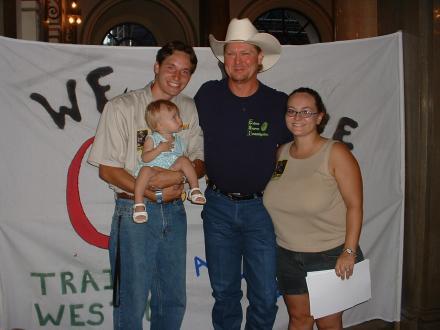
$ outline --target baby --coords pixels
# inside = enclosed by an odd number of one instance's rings
[[[182,129],[182,121],[179,114],[179,109],[173,102],[166,100],[158,100],[150,103],[145,112],[145,119],[153,134],[146,136],[144,144],[141,159],[136,168],[135,173],[136,178],[134,195],[135,199],[133,218],[134,222],[139,223],[144,223],[148,220],[148,216],[144,202],[144,192],[148,185],[150,178],[163,168],[175,171],[182,171],[187,179],[190,187],[187,198],[191,203],[202,205],[206,203],[206,199],[199,187],[197,175],[195,170],[190,160],[183,155],[185,148],[184,142],[176,133]]]

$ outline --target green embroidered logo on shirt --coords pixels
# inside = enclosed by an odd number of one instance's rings
[[[248,121],[247,130],[247,136],[253,136],[264,137],[269,136],[268,132],[268,124],[267,122],[263,122],[261,123],[253,119],[249,119]]]

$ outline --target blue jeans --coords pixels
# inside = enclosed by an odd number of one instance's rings
[[[209,275],[215,303],[212,312],[212,318],[214,329],[231,330],[240,329],[242,318],[241,298],[243,294],[241,288],[241,271],[243,262],[243,272],[247,285],[247,297],[249,301],[246,318],[246,329],[272,329],[278,308],[276,304],[277,296],[276,273],[276,245],[273,225],[270,217],[263,205],[261,197],[249,200],[234,201],[208,187],[206,191],[207,204],[204,206],[202,214],[205,240],[205,250]]]
[[[109,251],[113,277],[119,268],[119,287],[113,282],[117,294],[115,303],[119,302],[119,306],[113,306],[114,329],[141,330],[149,293],[151,293],[151,330],[175,330],[180,328],[184,316],[186,305],[186,242],[187,226],[185,209],[181,200],[163,204],[152,203],[145,200],[146,207],[148,214],[148,222],[143,224],[135,224],[132,219],[133,209],[133,200],[117,199],[113,218]],[[115,259],[119,259],[119,267]]]

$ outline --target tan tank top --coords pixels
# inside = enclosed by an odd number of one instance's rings
[[[278,245],[286,249],[299,252],[318,252],[328,250],[344,243],[346,228],[346,208],[335,179],[329,172],[328,165],[331,148],[336,141],[328,140],[317,153],[305,159],[297,159],[290,156],[289,151],[291,143],[283,145],[275,173],[265,189],[263,202],[273,220]]]

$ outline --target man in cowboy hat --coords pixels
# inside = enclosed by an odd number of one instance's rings
[[[249,301],[246,318],[246,329],[272,329],[277,310],[276,299],[276,245],[272,221],[262,203],[262,193],[273,172],[277,146],[292,139],[285,125],[284,118],[287,96],[261,83],[256,77],[259,72],[270,69],[280,57],[281,47],[277,39],[266,33],[259,33],[248,19],[233,19],[229,25],[225,41],[218,41],[210,34],[210,46],[215,56],[223,63],[227,77],[219,81],[209,81],[202,85],[195,97],[204,136],[205,162],[208,179],[206,194],[207,202],[202,213],[205,241],[205,250],[212,289],[215,302],[212,312],[214,329],[240,330],[242,319],[242,310],[240,301],[242,297],[241,283],[242,271],[247,284],[247,297]]]

